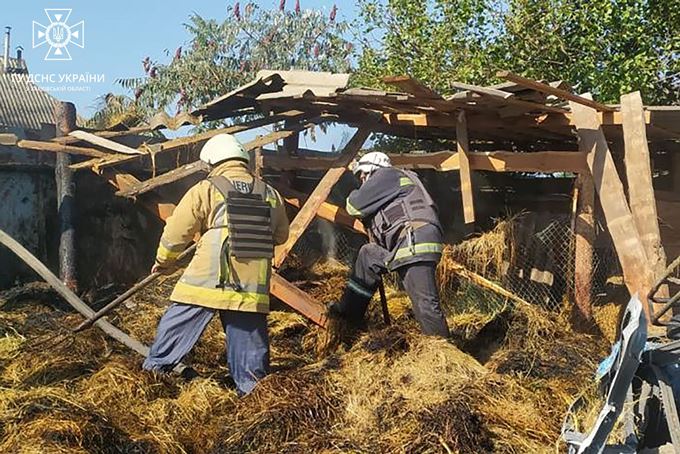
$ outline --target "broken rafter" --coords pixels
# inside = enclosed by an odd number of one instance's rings
[[[144,152],[127,146],[100,136],[80,130],[76,130],[69,133],[69,136],[74,137],[82,141],[87,142],[118,153],[134,155],[145,154]]]
[[[592,108],[596,110],[605,112],[608,111],[612,112],[617,110],[617,109],[592,100],[586,97],[580,96],[559,88],[553,87],[547,84],[520,76],[508,71],[498,71],[496,76],[516,83],[543,93],[548,94]]]
[[[287,242],[281,245],[276,248],[273,263],[274,268],[279,268],[283,263],[288,254],[295,244],[314,218],[322,203],[326,201],[333,187],[344,173],[348,165],[356,156],[371,132],[371,128],[365,127],[358,130],[347,144],[342,153],[333,164],[332,168],[328,170],[290,225],[290,233]]]
[[[86,304],[41,262],[20,244],[4,231],[0,230],[0,242],[15,254],[39,275],[63,297],[65,301],[84,317],[90,317],[96,313]],[[125,345],[136,352],[145,357],[148,355],[149,348],[105,320],[98,320],[95,325],[103,330],[106,334]]]
[[[287,119],[301,119],[310,116],[302,111],[294,110],[279,113],[248,122],[231,126],[224,128],[208,131],[187,137],[178,138],[150,146],[142,146],[149,148],[153,154],[166,152],[188,146],[197,145],[208,140],[212,137],[219,134],[234,134],[248,130],[269,125]],[[102,168],[136,160],[148,154],[145,150],[143,155],[117,155],[98,160],[91,160],[72,166],[72,168]]]
[[[118,191],[116,195],[127,197],[133,197],[163,186],[180,180],[201,171],[207,170],[207,167],[200,161],[195,161],[154,178],[136,184],[124,190]],[[288,129],[273,132],[267,135],[259,137],[254,140],[243,145],[245,151],[250,151],[263,146],[286,138],[297,133],[301,130],[305,129],[314,125],[313,121],[293,125]]]
[[[39,151],[47,151],[51,152],[72,154],[98,158],[104,158],[108,156],[108,154],[92,148],[81,147],[61,144],[52,142],[31,140],[19,140],[16,144],[19,148],[28,149]]]
[[[345,210],[337,206],[327,202],[323,202],[320,206],[316,214],[320,218],[346,226],[359,233],[366,234],[363,224],[357,219],[353,217]],[[290,188],[277,185],[277,189],[287,203],[297,208],[301,208],[308,199],[308,195]]]

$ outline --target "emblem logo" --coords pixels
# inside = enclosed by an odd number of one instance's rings
[[[44,60],[49,61],[68,61],[72,60],[71,56],[68,49],[69,44],[73,44],[84,49],[84,20],[70,26],[67,23],[73,9],[44,9],[45,13],[49,21],[49,25],[45,25],[33,20],[33,35],[32,39],[33,49],[48,43],[49,47]]]

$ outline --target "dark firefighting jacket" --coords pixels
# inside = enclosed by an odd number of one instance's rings
[[[350,215],[361,218],[366,226],[371,232],[375,242],[392,253],[386,266],[391,270],[407,264],[428,261],[439,261],[442,250],[442,230],[434,202],[414,172],[389,167],[376,170],[361,187],[350,194],[347,200],[346,209]]]

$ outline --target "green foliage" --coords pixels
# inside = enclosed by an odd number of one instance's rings
[[[579,92],[592,91],[598,99],[607,102],[618,102],[620,94],[640,89],[646,102],[664,104],[680,102],[680,0],[425,0],[417,2],[406,0],[361,0],[361,14],[358,26],[364,27],[358,71],[353,80],[357,85],[377,85],[383,75],[409,74],[444,93],[450,92],[449,84],[452,80],[481,84],[496,84],[495,71],[504,68],[534,78],[548,80],[565,80],[577,86]]]
[[[499,14],[490,14],[497,6],[495,0],[426,0],[422,1],[402,0],[360,0],[360,16],[356,25],[361,31],[360,39],[361,51],[359,58],[359,68],[353,79],[354,85],[379,86],[382,76],[407,74],[425,82],[430,86],[442,92],[451,91],[449,83],[455,81],[478,83],[488,80],[490,72],[490,47],[494,42],[499,23]]]
[[[497,47],[495,61],[509,61],[509,69],[520,71],[530,77],[553,80],[560,79],[579,84],[579,92],[592,92],[601,100],[617,103],[622,93],[640,90],[647,103],[676,103],[680,101],[680,90],[677,85],[677,77],[680,72],[680,0],[674,0],[535,0],[512,0],[505,21],[505,32]]]
[[[177,111],[190,110],[253,80],[257,72],[262,69],[284,70],[299,69],[318,71],[347,72],[350,66],[349,59],[352,52],[351,44],[343,37],[348,27],[346,23],[335,20],[335,12],[331,17],[320,11],[306,9],[301,11],[297,5],[294,11],[286,11],[283,7],[276,10],[265,10],[250,2],[242,7],[238,2],[228,9],[228,17],[221,21],[193,15],[185,26],[191,36],[188,46],[179,48],[172,53],[166,51],[171,60],[168,64],[148,58],[142,61],[145,75],[137,78],[119,80],[121,85],[135,93],[135,103],[138,109],[149,112],[168,109],[175,104]]]

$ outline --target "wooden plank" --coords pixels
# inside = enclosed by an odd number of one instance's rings
[[[8,146],[12,146],[16,145],[18,141],[18,137],[14,134],[10,133],[0,133],[0,145]]]
[[[318,217],[347,227],[357,232],[366,234],[364,227],[360,220],[353,217],[342,208],[327,202],[323,202],[320,206],[316,214]],[[303,206],[305,202],[309,199],[308,195],[290,188],[284,187],[277,185],[277,189],[287,203],[299,209]]]
[[[124,190],[118,191],[116,195],[127,197],[134,197],[157,188],[180,180],[196,173],[207,170],[207,167],[200,161],[196,161],[140,183]],[[280,140],[297,133],[297,130],[303,126],[295,125],[293,129],[277,131],[271,133],[265,136],[261,136],[243,145],[245,151],[250,151],[263,146]]]
[[[680,152],[677,151],[672,154],[671,175],[672,179],[673,191],[680,194]]]
[[[468,156],[471,169],[498,172],[539,172],[544,173],[565,172],[578,173],[587,168],[586,160],[583,154],[577,152],[549,151],[525,153],[498,151],[493,152],[469,152]],[[430,169],[440,171],[448,171],[459,170],[460,166],[458,153],[451,151],[439,151],[441,152],[389,154],[392,164],[396,167],[407,169]],[[265,154],[263,158],[264,168],[280,170],[300,169],[311,170],[326,170],[332,166],[334,159],[321,157],[298,157],[290,158],[281,155]]]
[[[69,288],[42,263],[19,243],[0,229],[0,242],[14,253],[29,266],[62,296],[66,302],[87,319],[96,313],[86,304]],[[140,342],[117,328],[109,322],[105,320],[97,320],[96,325],[109,336],[123,344],[134,351],[145,357],[148,356],[149,348]]]
[[[488,87],[482,87],[474,85],[458,82],[454,82],[450,84],[454,88],[462,90],[468,91],[479,94],[502,99],[506,99],[514,96],[513,93],[492,88]]]
[[[292,248],[314,218],[321,204],[326,201],[333,187],[344,173],[347,166],[355,157],[370,134],[371,130],[365,127],[359,129],[345,147],[340,157],[338,157],[332,168],[328,170],[316,187],[305,204],[290,225],[290,234],[287,242],[276,248],[273,263],[274,268],[279,268]]]
[[[648,265],[644,247],[641,241],[632,215],[628,206],[623,186],[619,178],[600,123],[596,110],[579,103],[569,101],[577,127],[579,138],[579,146],[582,151],[587,154],[587,161],[603,210],[605,221],[611,236],[623,271],[624,281],[631,294],[637,294],[639,298],[645,299],[653,284],[654,276],[652,270]],[[649,309],[647,304],[642,304],[649,320]]]
[[[180,148],[192,145],[199,145],[216,135],[224,133],[233,134],[264,126],[287,119],[301,119],[307,116],[304,112],[296,110],[291,110],[285,112],[258,119],[245,123],[208,131],[191,136],[174,139],[160,144],[154,144],[154,153],[161,153],[179,149]],[[102,168],[133,161],[147,154],[143,155],[118,155],[99,160],[90,160],[85,163],[81,163],[79,168],[88,167],[95,167]],[[139,148],[143,151],[143,147]]]
[[[31,140],[19,140],[16,144],[19,148],[28,149],[39,151],[46,151],[60,153],[64,153],[91,157],[102,158],[108,156],[108,154],[92,148],[74,146],[61,144],[52,142]]]
[[[459,171],[460,175],[461,191],[464,219],[465,224],[470,225],[474,224],[475,220],[474,202],[472,180],[468,153],[469,147],[467,127],[465,112],[462,111],[459,113],[456,130],[456,139],[460,169]]]
[[[78,139],[110,150],[118,153],[135,155],[140,154],[145,154],[145,152],[132,148],[120,143],[80,130],[76,130],[69,133],[69,135]]]
[[[201,171],[208,171],[209,167],[201,161],[196,161],[172,170],[154,178],[140,182],[124,191],[120,191],[116,192],[116,195],[126,197],[135,197],[142,194],[160,187],[180,180]]]
[[[275,296],[290,306],[298,312],[320,326],[325,328],[327,324],[326,308],[321,304],[309,296],[309,295],[292,284],[275,272],[273,272],[271,278],[271,283],[270,288],[271,294]]]
[[[629,205],[649,263],[654,271],[656,277],[662,277],[666,267],[666,256],[661,242],[656,203],[652,180],[652,170],[648,146],[644,116],[644,109],[640,92],[636,91],[632,93],[621,96],[621,112],[623,116],[623,129],[625,148],[625,163],[628,185]]]
[[[590,320],[592,316],[592,293],[593,267],[595,232],[594,212],[595,200],[595,191],[593,179],[589,172],[582,172],[577,178],[575,186],[576,204],[575,208],[573,229],[575,237],[574,260],[574,300],[576,309],[583,320]]]
[[[419,81],[408,76],[401,75],[403,76],[387,76],[382,79],[387,84],[395,86],[404,91],[418,97],[434,99],[442,99],[441,95],[423,84]]]
[[[590,107],[598,111],[616,111],[616,107],[611,107],[592,100],[549,85],[517,75],[509,71],[498,71],[496,76],[516,83],[543,93],[550,94],[560,98],[564,99],[586,106]]]

